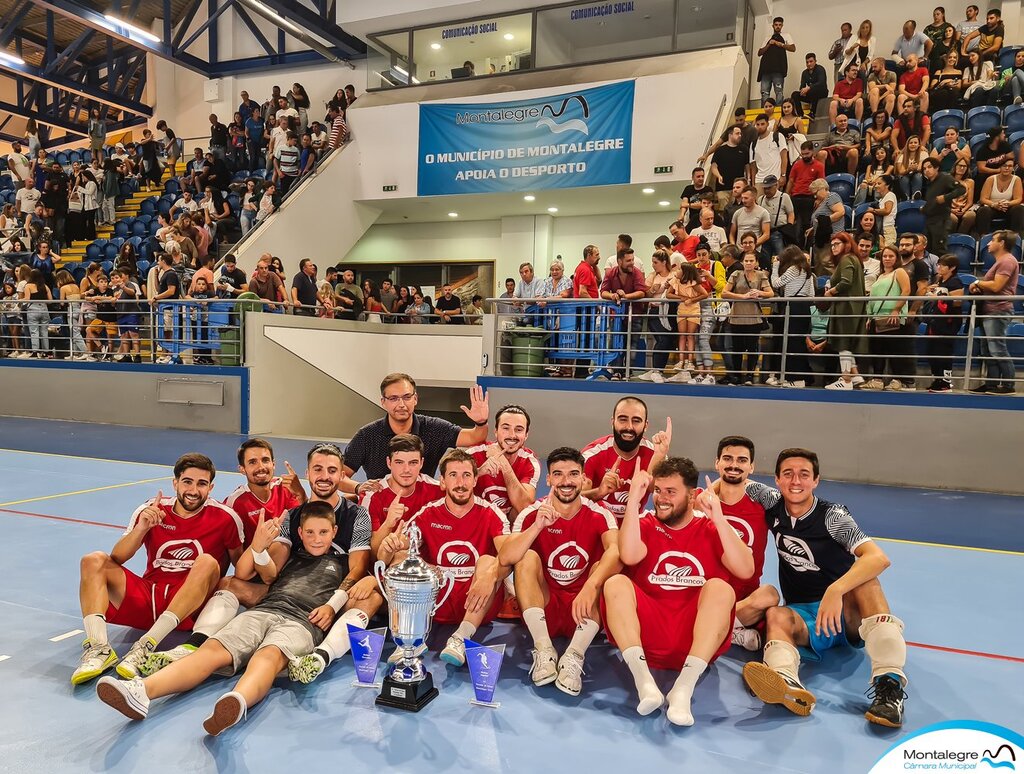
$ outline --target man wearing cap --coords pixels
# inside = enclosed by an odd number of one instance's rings
[[[788,194],[780,190],[779,181],[775,175],[769,175],[763,179],[763,194],[756,202],[767,211],[769,216],[770,233],[768,243],[768,252],[772,257],[778,256],[788,243],[795,243],[796,239],[795,222],[795,212],[792,199]]]

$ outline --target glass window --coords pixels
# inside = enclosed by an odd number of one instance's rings
[[[719,0],[681,0],[676,23],[676,50],[681,51],[695,50],[703,48],[727,46],[734,43],[737,23],[737,5]]]
[[[537,35],[536,46],[537,66],[542,67],[632,57],[640,57],[673,51],[673,24],[675,16],[675,0],[621,0],[617,2],[590,3],[552,8],[537,12]],[[710,5],[713,0],[699,0]],[[732,14],[734,22],[735,11],[733,7]]]
[[[409,31],[403,31],[379,36],[371,36],[367,56],[367,69],[368,89],[410,85],[409,44]]]
[[[418,83],[486,75],[532,68],[531,41],[532,14],[526,13],[512,16],[485,17],[471,21],[452,23],[434,28],[415,30],[413,34],[413,50],[414,76]]]

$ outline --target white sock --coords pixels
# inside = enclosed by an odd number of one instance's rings
[[[109,644],[106,626],[106,621],[104,616],[100,614],[90,614],[83,617],[85,633],[92,646],[104,646]]]
[[[591,619],[584,619],[583,623],[578,625],[570,641],[568,648],[574,651],[581,656],[584,656],[600,629],[599,623]]]
[[[464,639],[471,639],[476,634],[477,630],[476,626],[464,620],[458,627],[453,634]]]
[[[338,618],[329,631],[325,639],[317,648],[328,656],[327,665],[344,655],[350,650],[351,644],[348,629],[348,624],[365,629],[369,622],[369,617],[361,610],[353,608],[345,612]]]
[[[528,629],[534,642],[536,648],[539,650],[546,648],[552,647],[552,643],[546,623],[546,616],[543,608],[533,607],[522,611],[522,618]]]
[[[152,626],[139,640],[140,643],[146,644],[147,640],[151,641],[154,647],[159,644],[162,640],[180,624],[180,620],[175,614],[170,611],[164,611],[157,619]]]
[[[787,676],[799,682],[800,653],[792,644],[784,641],[772,640],[765,643],[764,654],[764,663],[769,667],[780,674]]]
[[[649,670],[643,650],[640,646],[633,646],[622,651],[623,658],[632,673],[640,700],[636,709],[640,715],[648,715],[661,707],[664,702],[664,696],[658,688]]]
[[[514,582],[514,575],[510,572],[508,576],[504,579],[503,585],[506,592],[509,597],[516,597]]]
[[[237,614],[240,604],[237,598],[232,592],[226,590],[216,591],[203,608],[196,620],[193,629],[195,633],[204,635],[208,637],[216,633],[232,619]]]
[[[908,683],[903,670],[906,660],[906,644],[903,634],[904,625],[901,620],[890,614],[883,614],[868,617],[863,620],[859,629],[860,636],[864,641],[867,653],[871,661],[872,671],[872,679],[887,674],[898,676],[904,686]]]
[[[667,716],[670,722],[676,725],[685,726],[692,726],[694,722],[691,710],[691,700],[696,683],[708,666],[707,662],[697,657],[690,655],[686,658],[682,669],[667,697],[669,705]]]

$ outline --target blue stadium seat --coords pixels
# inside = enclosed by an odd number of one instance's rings
[[[112,261],[113,259],[102,261],[101,268],[105,274],[109,275],[112,270],[113,270],[114,266]]]
[[[146,261],[152,263],[155,250],[153,239],[147,239],[142,242],[138,254],[138,261]]]
[[[949,235],[947,242],[947,251],[958,257],[960,271],[968,273],[972,271],[977,260],[977,243],[975,239],[969,235],[955,233]]]
[[[1001,114],[999,108],[988,105],[973,108],[968,111],[966,122],[967,129],[971,135],[982,133],[1001,124]]]
[[[816,278],[816,286],[818,290],[824,290],[825,287],[829,280],[829,276],[820,276]]]
[[[241,204],[239,196],[231,192],[226,198],[231,210],[232,214],[237,214],[241,208]]]
[[[164,187],[163,189],[165,194],[176,194],[180,192],[180,185],[177,179],[171,178],[164,183]]]
[[[116,259],[120,248],[112,242],[108,242],[104,247],[104,252],[103,257],[107,263]]]
[[[246,180],[249,176],[249,170],[238,170],[233,174],[232,180],[238,182]]]
[[[1024,324],[1020,323],[1011,323],[1007,330],[1007,345],[1009,353],[1017,369],[1024,367]]]
[[[158,211],[157,206],[157,201],[156,197],[151,197],[142,201],[140,208],[141,213],[152,216],[156,215]]]
[[[55,158],[56,162],[63,167],[69,165],[70,161],[67,153],[62,151],[56,153]]]
[[[80,284],[86,275],[87,271],[87,267],[78,263],[72,268],[67,268],[76,282]]]
[[[1017,153],[1024,138],[1024,131],[1016,131],[1008,136],[1008,141],[1010,144],[1015,156]],[[1016,107],[1024,107],[1023,105]]]
[[[83,159],[80,150],[71,150],[67,152],[68,162],[71,163],[77,162],[81,163]]]
[[[101,238],[94,240],[93,244],[96,244],[102,250],[108,242],[109,240],[105,238]]]
[[[978,252],[982,265],[983,272],[985,272],[993,265],[994,260],[988,250],[988,246],[991,241],[992,234],[987,234],[981,237],[978,247]],[[1018,261],[1021,261],[1022,249],[1021,237],[1018,237],[1017,243],[1011,251]]]
[[[920,200],[905,202],[899,202],[897,206],[896,223],[896,227],[897,233],[904,233],[908,232],[924,234],[925,230],[925,217],[921,210],[924,203]]]
[[[965,115],[962,110],[954,109],[936,111],[932,117],[931,122],[933,136],[941,137],[948,127],[952,127],[962,131],[964,127]]]
[[[983,146],[989,139],[986,133],[982,132],[982,133],[970,135],[969,146],[971,150],[972,158],[976,158],[977,154]]]
[[[1016,53],[1022,47],[1006,46],[1004,45],[999,52],[998,63],[998,72],[1001,72],[1006,69],[1013,67]]]
[[[844,225],[845,229],[850,229],[853,227],[854,217],[854,213],[853,209],[850,205],[846,204],[844,207],[845,216],[844,221]]]
[[[148,235],[154,238],[161,227],[158,220],[154,219],[149,223],[148,230]]]
[[[91,262],[100,260],[102,253],[102,247],[93,242],[86,246],[86,259]]]
[[[4,175],[0,177],[0,190],[15,190],[16,186],[12,177],[10,176]]]
[[[131,228],[129,224],[130,218],[125,218],[116,222],[114,228],[114,234],[116,237],[127,238],[130,234]]]
[[[114,245],[116,249],[120,249],[121,245],[125,242],[125,238],[115,237],[110,239],[109,243]]]
[[[263,169],[252,170],[251,176],[261,180],[265,180],[267,176],[267,172],[265,168]]]
[[[93,157],[91,149],[83,149],[81,152],[83,162],[87,164],[91,164]]]
[[[143,241],[144,237],[140,236],[133,236],[125,241],[126,243],[131,245],[135,250],[137,255]]]
[[[1011,104],[1004,109],[1003,118],[1003,123],[1008,133],[1012,133],[1024,130],[1024,105]]]
[[[1014,302],[1013,307],[1014,313],[1016,316],[1020,316],[1024,315],[1024,300],[1019,300]],[[1015,295],[1024,296],[1024,279],[1019,279]]]
[[[137,270],[139,275],[140,281],[145,281],[151,267],[150,261],[139,259],[136,264]]]
[[[148,226],[139,219],[136,219],[132,226],[131,233],[133,238],[139,238],[148,235]]]
[[[837,173],[826,176],[826,181],[829,185],[830,190],[839,195],[845,205],[851,205],[856,189],[856,181],[853,175],[846,173]]]
[[[141,214],[135,217],[135,222],[141,222],[144,226],[148,227],[149,223],[154,219],[154,216],[146,214]]]

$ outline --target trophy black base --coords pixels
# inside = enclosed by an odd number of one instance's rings
[[[413,683],[399,682],[389,676],[384,679],[381,692],[375,701],[376,705],[414,712],[418,712],[440,694],[438,690],[434,685],[431,673],[427,673],[424,679]]]

